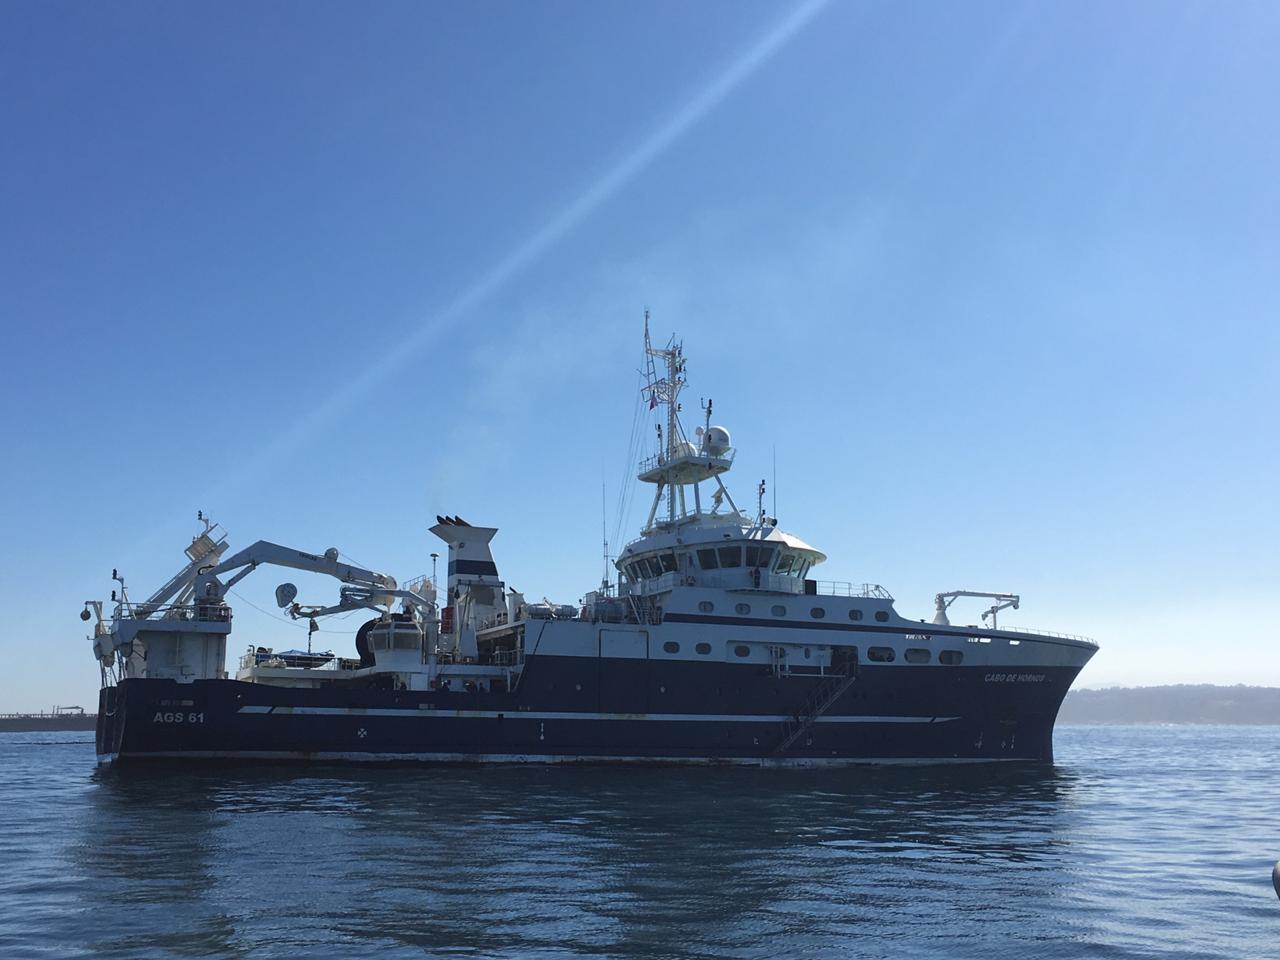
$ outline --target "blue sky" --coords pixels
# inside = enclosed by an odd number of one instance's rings
[[[234,547],[262,538],[344,554],[402,578],[429,570],[436,512],[500,527],[494,550],[508,584],[570,603],[599,580],[602,480],[615,530],[646,306],[658,332],[679,331],[691,359],[689,401],[711,395],[739,450],[732,488],[748,504],[776,449],[780,522],[830,555],[819,577],[884,583],[907,615],[929,616],[935,591],[960,588],[1020,591],[1024,608],[1007,622],[1092,635],[1104,645],[1080,683],[1280,682],[1276,371],[1280,358],[1279,13],[1272,4],[1138,3],[558,3],[5,4],[0,9],[0,444],[0,609],[0,710],[93,702],[98,678],[78,615],[83,599],[107,595],[114,565],[143,596],[174,571],[201,508],[229,529]],[[232,646],[305,643],[305,631],[264,614],[279,576],[262,570],[242,583]],[[306,600],[333,597],[330,582],[298,580]],[[629,537],[642,521],[640,505],[620,527]]]

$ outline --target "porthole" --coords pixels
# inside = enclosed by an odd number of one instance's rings
[[[958,665],[962,663],[963,659],[963,652],[955,650],[944,650],[939,653],[939,663],[946,665]]]
[[[675,641],[666,641],[663,646],[664,651],[669,654],[677,654],[680,649],[679,643]]]
[[[887,611],[881,610],[875,612],[875,620],[878,622],[887,622],[889,619],[889,615]]]
[[[772,607],[772,614],[777,617],[781,617],[786,616],[787,611],[785,606],[779,604]]]
[[[735,607],[736,613],[740,615],[746,615],[750,613],[751,609],[750,605],[745,603],[738,603]]]
[[[695,652],[701,655],[707,655],[711,653],[711,645],[706,642],[700,642],[695,645]]]
[[[895,652],[892,647],[874,646],[867,649],[867,656],[870,661],[888,663],[895,661]]]
[[[699,610],[704,613],[711,613],[714,609],[714,604],[710,601],[704,601],[699,602],[698,607]]]
[[[750,648],[744,644],[739,644],[734,647],[734,654],[739,657],[746,657],[750,655]]]
[[[810,612],[811,617],[815,619],[820,619],[825,618],[825,609],[820,607],[813,607]]]
[[[811,659],[811,648],[805,647],[803,652],[805,659]]]
[[[849,612],[849,619],[853,621],[860,621],[863,617],[863,612],[859,609],[851,609]]]
[[[904,658],[908,663],[917,664],[926,664],[930,662],[931,658],[931,651],[921,648],[907,648],[904,653]]]

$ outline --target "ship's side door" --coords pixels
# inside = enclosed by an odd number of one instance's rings
[[[643,630],[602,629],[599,633],[598,687],[599,695],[598,708],[601,713],[647,713],[648,706],[649,668],[648,632]]]

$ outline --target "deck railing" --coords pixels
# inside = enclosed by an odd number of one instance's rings
[[[631,585],[631,593],[647,596],[665,592],[679,586],[689,586],[736,590],[749,590],[796,595],[806,594],[806,581],[792,577],[763,573],[756,579],[748,568],[735,568],[731,570],[702,571],[686,574],[670,572],[656,578],[646,579]],[[893,599],[891,595],[880,584],[837,581],[814,581],[816,595],[861,598]]]
[[[176,620],[206,622],[229,622],[232,618],[232,609],[224,603],[195,604],[157,604],[140,602],[138,603],[117,603],[116,617],[126,619]]]
[[[1065,639],[1069,639],[1088,643],[1098,646],[1097,641],[1090,637],[1030,627],[1000,627],[982,628],[1004,633],[1010,633],[1035,636],[1050,636]]]
[[[643,474],[664,466],[690,461],[702,461],[719,466],[727,466],[732,463],[736,452],[736,448],[730,448],[718,456],[700,452],[694,453],[678,453],[672,457],[662,453],[641,460],[638,465],[637,472]]]
[[[427,600],[434,601],[437,592],[435,583],[431,576],[424,574],[407,581],[402,588],[409,592],[415,593]]]
[[[817,595],[862,598],[893,599],[891,594],[881,585],[872,583],[855,583],[839,581],[817,581]]]

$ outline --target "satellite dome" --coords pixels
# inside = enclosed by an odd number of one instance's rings
[[[713,457],[721,457],[731,448],[730,434],[725,427],[712,425],[708,428],[703,438],[704,451]]]
[[[698,452],[697,448],[693,443],[686,441],[681,441],[676,444],[672,455],[676,458],[690,456],[697,456]]]

